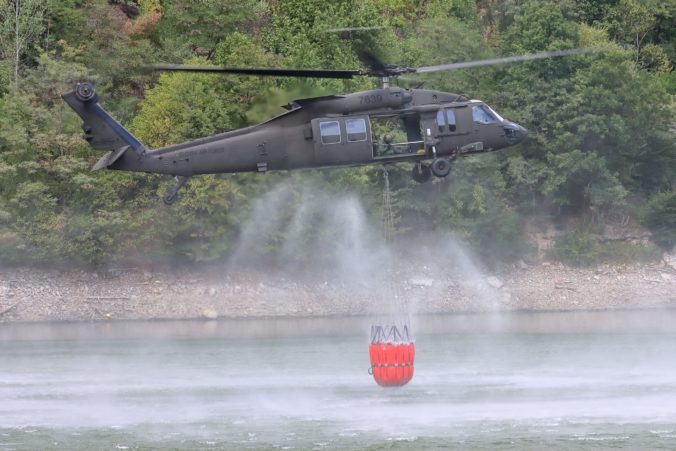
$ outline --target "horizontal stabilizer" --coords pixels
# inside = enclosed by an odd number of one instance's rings
[[[95,171],[107,168],[117,161],[126,151],[130,149],[130,146],[125,146],[120,148],[115,151],[111,151],[107,153],[97,161],[97,163],[93,166],[91,170]]]

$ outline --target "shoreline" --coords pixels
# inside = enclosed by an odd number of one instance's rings
[[[211,318],[205,316],[193,317],[108,318],[102,319],[65,319],[55,320],[49,319],[6,321],[0,323],[6,326],[20,325],[31,326],[62,326],[86,324],[100,326],[112,323],[122,323],[131,325],[140,324],[203,324],[222,323],[226,324],[245,323],[254,323],[272,321],[292,322],[301,321],[351,321],[364,320],[363,323],[375,324],[382,318],[368,313],[358,313],[356,314],[299,316],[295,315],[281,316],[223,316]],[[670,304],[640,305],[628,305],[620,307],[594,308],[588,309],[582,308],[551,310],[531,309],[510,309],[491,311],[456,311],[413,313],[415,320],[434,318],[445,318],[482,319],[493,315],[497,318],[503,316],[512,318],[517,316],[534,315],[585,314],[624,314],[633,312],[647,314],[655,312],[676,313],[676,301]],[[3,337],[0,332],[0,341]]]
[[[498,275],[477,269],[441,268],[431,265],[408,265],[417,269],[398,268],[385,285],[382,280],[323,270],[304,271],[260,269],[230,269],[220,266],[184,270],[110,269],[106,271],[60,270],[25,268],[0,268],[0,323],[138,320],[293,318],[401,314],[485,313],[489,312],[613,310],[676,307],[676,269],[672,260],[665,257],[664,261],[652,264],[604,265],[594,268],[575,268],[556,263],[543,262],[532,266],[519,262]]]

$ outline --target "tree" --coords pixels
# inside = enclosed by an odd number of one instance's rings
[[[594,46],[605,48],[602,53],[548,61],[542,63],[517,65],[500,69],[497,86],[504,94],[499,97],[514,113],[504,112],[530,129],[530,139],[523,144],[523,154],[529,161],[531,178],[518,175],[523,164],[509,164],[511,189],[515,193],[535,191],[545,201],[537,205],[548,205],[558,215],[583,215],[601,222],[603,218],[623,207],[625,198],[629,192],[645,194],[668,185],[673,173],[673,140],[666,139],[670,118],[668,97],[656,75],[638,69],[630,53],[609,42],[602,30],[577,25],[566,18],[557,4],[527,3],[527,8],[506,31],[503,46],[531,51],[547,49],[556,42],[567,47]]]
[[[636,0],[619,0],[618,4],[610,10],[609,19],[610,29],[615,39],[621,42],[631,43],[634,46],[636,54],[636,62],[638,62],[644,40],[655,23],[655,17],[652,11],[644,2],[640,2]]]
[[[586,24],[591,25],[601,22],[606,18],[609,10],[613,6],[617,3],[617,0],[576,0],[575,3],[580,13],[580,17]]]
[[[174,59],[183,59],[196,56],[211,58],[215,55],[217,45],[232,32],[239,30],[243,25],[254,24],[262,20],[265,12],[264,3],[254,0],[226,1],[214,0],[172,0],[164,3],[163,17],[159,26],[158,35],[165,51],[170,51],[169,58]]]
[[[22,59],[27,51],[34,45],[41,36],[44,29],[43,19],[46,7],[44,1],[38,0],[0,0],[0,54],[3,59],[8,59],[12,61],[13,84],[16,91],[19,87],[19,74],[22,63]]]
[[[664,192],[656,195],[651,199],[647,206],[647,211],[643,221],[651,230],[653,234],[653,240],[659,245],[668,250],[672,250],[676,244],[676,192]]]

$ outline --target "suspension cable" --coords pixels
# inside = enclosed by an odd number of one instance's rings
[[[392,208],[392,202],[390,190],[389,174],[386,168],[383,171],[384,186],[383,193],[383,209],[382,220],[384,231],[384,235],[386,243],[390,244],[392,240],[392,236],[394,229],[394,218]]]

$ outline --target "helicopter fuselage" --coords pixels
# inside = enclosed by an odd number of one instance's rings
[[[429,90],[390,87],[342,95],[301,100],[290,103],[287,111],[263,123],[179,144],[148,150],[101,108],[92,90],[89,100],[75,91],[64,95],[64,99],[84,120],[83,128],[92,147],[111,151],[93,168],[160,173],[183,176],[213,173],[260,172],[322,167],[351,166],[399,161],[417,161],[440,158],[451,159],[461,155],[498,150],[521,141],[527,134],[523,127],[505,120],[483,102],[466,98],[456,94]]]

